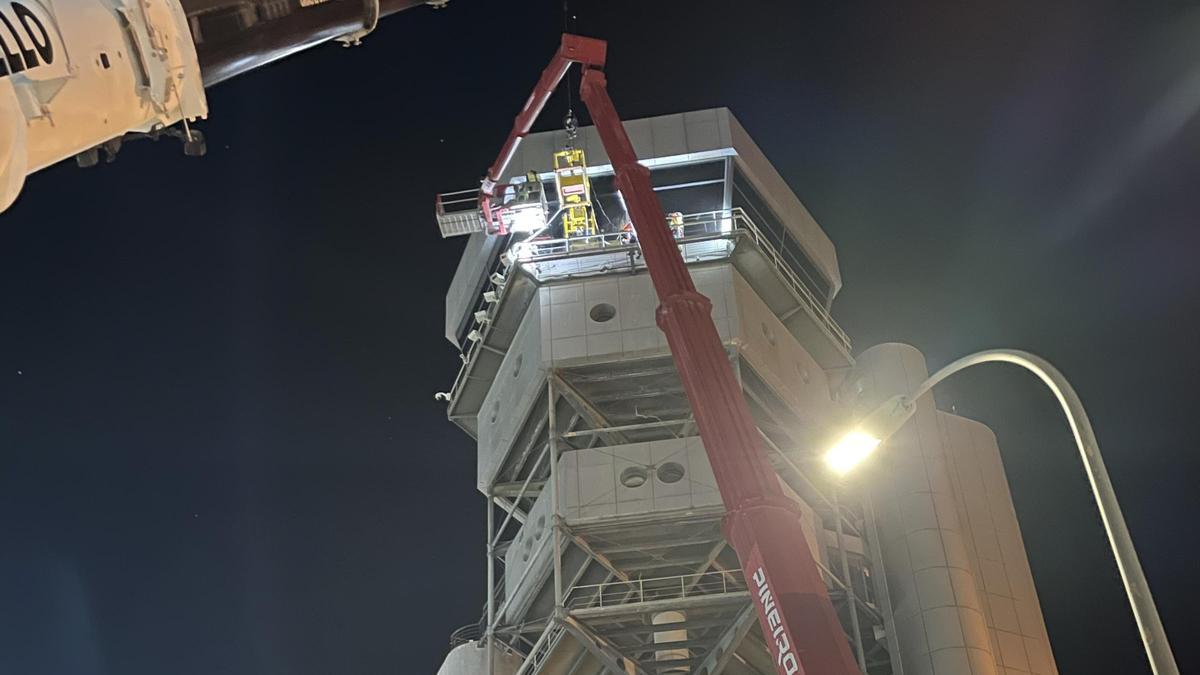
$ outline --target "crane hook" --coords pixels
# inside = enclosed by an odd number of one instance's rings
[[[569,143],[573,142],[578,135],[578,120],[573,110],[574,109],[569,109],[563,120],[564,127],[568,142]]]

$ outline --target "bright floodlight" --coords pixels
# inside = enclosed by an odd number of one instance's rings
[[[881,439],[864,432],[856,430],[847,434],[825,454],[825,462],[834,472],[840,475],[847,473],[873,452],[881,444]]]
[[[540,204],[535,203],[509,209],[505,214],[508,228],[513,232],[520,233],[534,232],[546,227],[546,215]]]
[[[824,455],[825,461],[832,471],[840,475],[847,473],[869,456],[882,442],[896,433],[915,412],[916,407],[909,398],[903,395],[896,395],[886,400],[870,413],[859,419],[852,431],[848,433]]]

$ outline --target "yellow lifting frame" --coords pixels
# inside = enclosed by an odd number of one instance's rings
[[[553,158],[556,186],[562,208],[563,236],[569,238],[596,235],[598,229],[591,198],[591,185],[587,173],[586,159],[583,149],[569,148],[555,153]]]

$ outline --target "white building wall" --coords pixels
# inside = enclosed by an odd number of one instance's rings
[[[540,289],[540,315],[543,361],[563,362],[579,359],[606,360],[629,356],[648,356],[668,353],[666,338],[655,322],[655,313],[659,303],[648,274],[644,273],[550,285]],[[802,418],[815,424],[825,423],[834,412],[827,374],[730,263],[689,268],[697,290],[712,301],[712,316],[722,341],[732,341],[763,380]],[[592,312],[605,303],[616,311],[611,318],[603,322],[592,319]]]
[[[480,490],[485,492],[494,479],[532,407],[539,397],[546,379],[546,369],[542,359],[542,345],[538,318],[540,310],[536,295],[519,327],[477,415],[478,443],[477,466],[477,483]]]
[[[666,338],[656,324],[655,313],[659,303],[648,273],[596,278],[582,281],[552,284],[539,289],[541,301],[541,334],[544,347],[542,357],[545,361],[561,362],[579,359],[613,360],[627,356],[643,356],[668,353]],[[729,264],[709,267],[695,267],[688,269],[698,290],[713,302],[712,316],[722,339],[729,340],[737,307],[733,300],[732,278],[735,273]],[[601,321],[594,317],[606,317],[605,306],[612,310],[611,318]]]
[[[479,675],[487,672],[486,663],[487,650],[483,643],[475,641],[462,644],[452,649],[439,669],[437,675]],[[493,660],[494,675],[511,675],[517,671],[521,664],[521,659],[515,654],[495,649]]]
[[[1058,675],[1050,644],[994,433],[983,424],[940,411],[938,416],[945,445],[949,451],[951,477],[958,500],[958,509],[973,567],[979,571],[975,579],[987,620],[997,671],[1010,675],[1030,673],[1038,675]]]
[[[900,657],[906,675],[1005,675],[997,670],[975,572],[969,557],[936,410],[931,397],[923,397],[914,416],[873,458],[872,485],[875,495],[882,556],[892,600]],[[886,344],[870,348],[859,357],[854,379],[862,388],[862,403],[869,407],[891,396],[912,391],[928,376],[923,356],[913,346]]]
[[[527,515],[525,522],[511,542],[505,556],[504,571],[507,606],[504,615],[511,621],[524,615],[535,598],[539,589],[552,577],[554,543],[549,540],[553,530],[549,491],[542,491]]]
[[[721,499],[701,440],[697,436],[606,447],[602,449],[565,452],[559,461],[562,515],[569,520],[670,510],[720,506]],[[668,463],[676,463],[683,473],[679,480],[668,482],[660,478],[658,469]],[[647,477],[642,485],[630,487],[622,483],[621,476],[627,471],[641,470]],[[663,475],[669,479],[675,477],[664,471]]]
[[[819,429],[833,418],[834,406],[826,373],[741,275],[735,269],[732,273],[734,303],[736,307],[736,322],[732,329],[740,354],[759,376],[803,422]]]

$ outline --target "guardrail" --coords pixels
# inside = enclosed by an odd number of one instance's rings
[[[514,244],[512,248],[514,259],[521,262],[531,262],[597,255],[623,250],[638,250],[636,235],[631,230],[595,234],[566,238],[553,238],[539,237]],[[681,243],[711,238],[729,233],[732,228],[733,213],[742,211],[738,209],[733,211],[721,211],[705,212],[683,216],[677,215],[678,220],[673,224],[668,218],[668,226],[675,230],[675,239]]]
[[[740,208],[685,215],[673,228],[680,245],[715,239],[731,239],[741,236],[749,236],[784,278],[785,283],[830,337],[849,354],[851,347],[849,337],[838,325],[826,308],[824,303],[799,276],[793,266],[788,264],[778,248],[755,222]],[[570,238],[538,239],[513,244],[513,256],[516,261],[529,263],[599,255],[637,248],[636,239],[631,233],[617,232]]]
[[[570,609],[619,606],[659,600],[675,600],[692,597],[713,595],[746,590],[741,580],[741,569],[734,569],[726,571],[632,580],[627,581],[617,580],[597,584],[576,586],[571,589],[563,602]]]
[[[852,351],[849,337],[833,318],[823,302],[801,278],[762,229],[740,208],[685,215],[671,225],[679,245],[722,240],[734,241],[739,237],[749,237],[780,274],[784,282],[798,302],[817,323],[820,328],[848,355]],[[568,238],[537,238],[513,243],[508,252],[515,264],[535,264],[544,262],[622,253],[640,256],[640,250],[633,232],[612,232],[600,234]],[[473,342],[462,352],[463,364],[449,393],[450,401],[456,397],[464,381],[467,369],[477,350],[477,343]],[[484,329],[483,324],[477,324],[474,329]],[[504,291],[493,287],[491,291]]]
[[[450,640],[450,645],[451,649],[460,645],[476,641],[482,638],[484,634],[483,621],[460,627],[451,633]]]
[[[478,206],[479,194],[479,188],[440,193],[435,198],[435,215],[442,238],[464,235],[484,230]]]
[[[551,621],[543,631],[526,656],[518,670],[514,675],[526,675],[540,672],[543,666],[564,636],[566,631],[562,624],[557,621]]]
[[[802,301],[830,338],[834,339],[848,355],[852,349],[849,336],[844,332],[829,313],[824,304],[800,278],[792,267],[785,262],[779,251],[766,237],[762,230],[739,208],[733,210],[736,229],[752,237],[756,244],[772,262],[774,266],[784,277],[786,283],[790,288]]]

